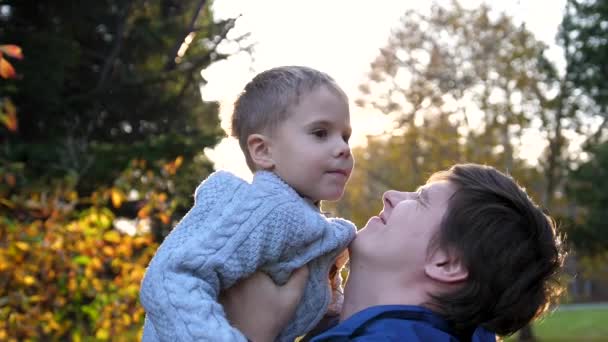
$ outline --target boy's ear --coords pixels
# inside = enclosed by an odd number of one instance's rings
[[[465,281],[468,277],[468,271],[462,262],[460,257],[457,256],[456,253],[449,253],[440,248],[438,248],[427,261],[425,268],[426,275],[432,279],[445,283],[451,284]]]
[[[247,147],[252,160],[255,165],[260,168],[265,170],[269,170],[273,169],[275,165],[272,155],[270,147],[270,143],[269,139],[265,136],[261,134],[251,134],[247,139]]]

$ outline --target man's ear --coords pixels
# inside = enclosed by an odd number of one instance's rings
[[[468,271],[462,262],[460,257],[457,256],[456,253],[449,253],[440,248],[438,248],[427,261],[425,268],[425,272],[427,276],[434,280],[446,283],[456,283],[464,281],[468,278]]]
[[[265,135],[259,134],[251,134],[247,139],[247,147],[252,160],[255,165],[260,168],[266,170],[271,170],[275,165],[271,152],[269,139]]]

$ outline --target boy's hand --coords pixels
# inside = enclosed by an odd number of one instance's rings
[[[232,325],[238,329],[253,342],[273,341],[292,318],[303,293],[309,274],[308,268],[305,266],[293,272],[287,283],[283,286],[276,285],[269,276],[261,272],[257,272],[250,277],[237,282],[234,286],[222,293],[220,297],[220,302],[223,306],[228,318]]]

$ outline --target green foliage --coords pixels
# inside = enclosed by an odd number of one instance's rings
[[[608,214],[606,210],[608,206],[608,142],[589,148],[590,159],[582,164],[571,173],[568,184],[567,193],[570,198],[578,206],[578,213],[574,216],[569,237],[570,241],[584,254],[593,254],[605,250],[608,246]]]
[[[150,234],[132,235],[121,233],[113,228],[115,217],[109,208],[110,192],[95,192],[91,197],[83,198],[73,189],[74,182],[68,179],[41,190],[4,185],[0,199],[0,302],[0,339],[11,341],[38,340],[60,340],[69,339],[77,341],[87,336],[93,336],[99,340],[106,340],[142,325],[144,312],[138,302],[138,288],[146,266],[157,247]]]
[[[608,309],[598,308],[580,308],[582,309],[562,310],[558,310],[547,315],[539,321],[535,322],[534,327],[538,341],[543,342],[582,341],[604,341],[608,335],[608,327],[605,323],[608,319]],[[507,341],[517,341],[514,337],[505,339]]]
[[[344,201],[337,204],[336,210],[361,224],[371,215],[377,214],[381,206],[379,197],[387,189],[415,190],[433,173],[460,162],[473,162],[492,165],[511,174],[523,184],[537,201],[545,198],[545,180],[540,169],[531,167],[518,155],[522,148],[521,135],[540,121],[546,133],[543,137],[549,140],[554,136],[549,131],[563,128],[555,125],[556,99],[546,94],[559,87],[552,64],[543,57],[545,45],[537,40],[525,27],[518,27],[504,14],[493,18],[487,5],[469,11],[453,1],[451,7],[434,6],[429,15],[410,11],[403,16],[400,27],[394,30],[387,43],[371,66],[368,81],[360,86],[362,96],[357,102],[362,107],[389,115],[395,122],[394,129],[384,135],[369,138],[366,147],[354,151],[356,167]],[[559,146],[556,153],[563,153]]]
[[[608,86],[606,82],[608,75],[608,0],[568,0],[564,17],[560,28],[559,41],[567,49],[566,53],[568,76],[575,86],[581,89],[593,99],[599,108],[599,115],[607,117],[608,101]]]
[[[534,124],[542,130],[552,127],[546,114],[547,104],[552,98],[548,94],[558,86],[546,73],[553,70],[550,64],[543,56],[546,46],[540,42],[523,26],[517,27],[508,16],[502,14],[492,19],[490,8],[485,5],[471,11],[464,8],[456,1],[449,7],[434,6],[429,16],[411,11],[403,16],[401,26],[392,33],[387,44],[372,64],[368,82],[360,86],[362,96],[358,101],[359,105],[380,111],[393,117],[403,131],[418,130],[430,137],[426,126],[428,121],[441,121],[445,132],[451,127],[451,139],[442,142],[452,145],[461,145],[460,156],[454,160],[482,161],[507,170],[517,169],[522,134]],[[448,154],[442,158],[455,157]]]

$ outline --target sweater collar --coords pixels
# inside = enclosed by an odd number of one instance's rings
[[[275,191],[279,191],[283,192],[288,195],[293,197],[297,196],[306,202],[310,207],[319,212],[320,212],[320,201],[315,203],[310,199],[301,195],[293,188],[274,172],[261,170],[254,173],[253,181],[252,183],[267,189]]]

